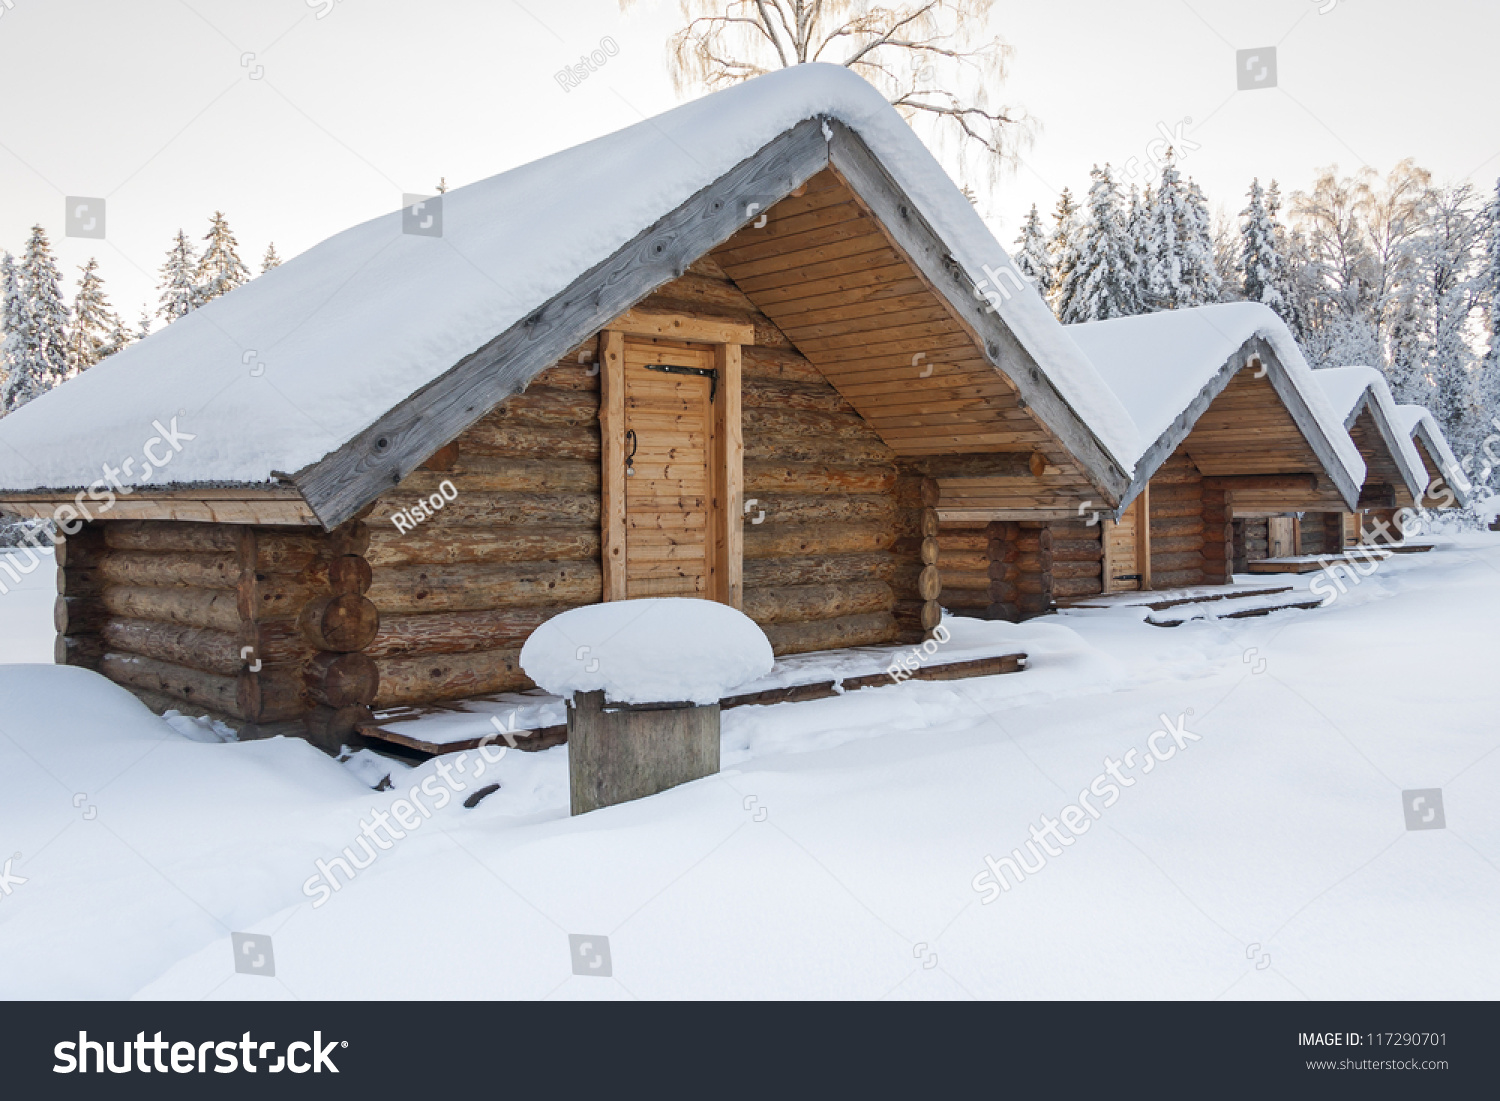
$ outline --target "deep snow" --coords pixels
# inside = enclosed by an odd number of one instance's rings
[[[457,794],[318,907],[302,885],[360,836],[360,823],[439,775],[439,761],[411,769],[367,752],[343,765],[294,740],[219,743],[198,724],[162,721],[92,673],[39,665],[0,666],[0,867],[25,880],[0,889],[0,997],[424,998],[845,997],[1495,998],[1500,991],[1493,916],[1500,911],[1500,750],[1492,636],[1500,609],[1500,538],[1484,534],[1388,561],[1321,610],[1161,629],[1143,624],[1144,608],[1072,612],[1017,627],[952,620],[956,629],[1024,640],[1033,657],[1027,672],[967,682],[905,683],[824,701],[725,712],[723,775],[572,820],[567,815],[566,749],[507,754],[478,777],[479,755],[440,761],[464,791],[499,779],[503,788],[468,811]],[[1041,871],[988,905],[973,884],[986,862],[1026,843],[1029,827],[1057,817],[1104,767],[1134,751],[1136,783]],[[42,661],[50,648],[50,572],[37,570],[28,589],[0,595],[0,633],[12,655]],[[272,936],[276,977],[235,974],[230,932]],[[573,975],[567,934],[609,937],[613,978]],[[1401,791],[1441,787],[1447,828],[1407,831]],[[1199,737],[1145,774],[1144,754],[1165,719]],[[393,790],[370,790],[388,772]]]

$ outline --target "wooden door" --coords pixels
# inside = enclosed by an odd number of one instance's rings
[[[1104,520],[1103,543],[1103,593],[1134,591],[1150,589],[1149,486],[1131,503],[1118,522]]]
[[[604,600],[657,596],[681,596],[713,599],[739,608],[742,601],[743,448],[740,395],[741,356],[739,344],[708,344],[607,330],[601,335],[602,559]]]
[[[1298,554],[1294,517],[1286,516],[1275,516],[1268,519],[1268,558],[1292,557]]]
[[[659,596],[713,597],[714,591],[716,518],[713,507],[714,402],[718,390],[713,347],[627,340],[624,347],[625,553],[626,597]]]

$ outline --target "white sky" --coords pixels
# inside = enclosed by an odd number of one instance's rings
[[[201,238],[212,210],[225,210],[254,271],[269,239],[286,259],[338,230],[399,206],[403,192],[430,192],[441,175],[456,187],[639,120],[677,103],[665,70],[665,38],[678,21],[676,0],[643,0],[626,16],[606,0],[0,0],[0,247],[18,251],[32,222],[42,222],[58,245],[70,295],[81,263],[97,254],[114,304],[132,326],[144,301],[155,307],[155,274],[178,226]],[[1409,155],[1444,181],[1468,178],[1488,190],[1500,174],[1500,116],[1494,108],[1494,54],[1500,39],[1500,5],[1491,0],[1092,0],[1062,4],[1002,3],[993,27],[1015,49],[1012,73],[1000,99],[1024,107],[1042,126],[1021,167],[980,203],[1007,248],[1032,201],[1049,211],[1063,185],[1082,193],[1091,163],[1143,157],[1158,128],[1191,117],[1188,137],[1201,145],[1180,163],[1218,206],[1237,212],[1250,176],[1278,177],[1287,191],[1307,185],[1318,166],[1368,164],[1382,172]],[[109,237],[103,241],[63,237],[64,197],[106,197]],[[1236,48],[1278,47],[1278,88],[1235,92]],[[608,35],[621,52],[578,87],[564,92],[553,75]]]

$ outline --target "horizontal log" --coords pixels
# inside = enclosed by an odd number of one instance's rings
[[[210,628],[231,633],[239,631],[241,620],[236,593],[231,590],[204,589],[185,587],[165,588],[110,585],[90,601],[106,615],[125,618],[154,620],[194,627]],[[75,606],[69,602],[70,614]]]
[[[140,688],[243,719],[248,718],[240,709],[237,696],[238,677],[211,673],[134,654],[105,652],[100,659],[99,669],[102,674],[117,683]]]
[[[794,623],[848,616],[891,611],[895,601],[891,585],[881,580],[866,580],[834,584],[813,584],[751,589],[745,592],[743,612],[758,624]]]
[[[310,705],[307,689],[301,666],[293,665],[263,665],[259,671],[242,673],[237,679],[236,696],[238,714],[252,722],[269,723],[300,719]]]
[[[987,571],[990,564],[989,556],[983,551],[952,551],[945,546],[941,550],[940,561],[944,570],[975,572]]]
[[[1098,576],[1069,578],[1054,577],[1053,593],[1054,597],[1067,598],[1100,594],[1103,586]]]
[[[1178,484],[1160,485],[1153,483],[1150,489],[1150,502],[1153,507],[1160,503],[1178,503],[1184,501],[1201,501],[1202,495],[1201,487],[1196,481]]]
[[[460,439],[460,454],[534,458],[553,458],[598,461],[600,457],[600,438],[597,424],[574,427],[546,427],[513,423],[498,423],[480,421],[471,426]]]
[[[379,690],[374,705],[377,709],[401,705],[413,705],[499,692],[524,690],[534,685],[520,668],[518,647],[472,653],[381,657],[374,659],[379,672]]]
[[[990,541],[989,536],[983,531],[966,531],[941,527],[937,536],[940,546],[945,554],[950,551],[976,552],[987,553]]]
[[[377,698],[379,683],[379,671],[374,659],[365,653],[337,653],[327,652],[320,654],[302,667],[305,688],[312,701],[335,709],[353,705],[369,705]]]
[[[854,410],[836,389],[824,381],[796,381],[767,377],[753,377],[746,374],[743,378],[741,395],[743,407],[748,409],[766,407],[849,414]]]
[[[817,464],[754,461],[747,457],[744,466],[745,493],[746,497],[779,492],[793,494],[889,494],[896,488],[897,476],[894,466],[825,466]]]
[[[806,584],[844,583],[865,580],[880,580],[895,584],[901,563],[889,552],[864,554],[828,555],[748,559],[743,564],[743,582],[747,598],[754,588]],[[915,564],[909,564],[913,586],[915,582]]]
[[[382,613],[442,612],[589,603],[602,600],[602,574],[597,561],[493,563],[393,566],[382,568],[368,597]]]
[[[104,622],[99,633],[102,643],[110,650],[135,654],[182,666],[228,676],[238,675],[254,659],[240,656],[243,648],[239,634],[221,630],[130,618],[111,618]]]
[[[471,493],[461,495],[419,525],[417,530],[424,531],[452,526],[485,526],[504,527],[542,525],[598,524],[600,517],[600,499],[598,494]],[[373,525],[393,526],[390,517],[401,507],[381,497],[370,512],[368,520]]]
[[[1201,533],[1204,527],[1201,515],[1181,516],[1152,518],[1150,528],[1153,541],[1162,537]]]
[[[894,541],[894,534],[886,524],[800,524],[749,526],[744,530],[744,556],[746,560],[775,557],[863,553],[889,549]]]
[[[1177,535],[1159,538],[1153,537],[1151,544],[1151,551],[1153,559],[1161,555],[1171,555],[1181,553],[1195,553],[1199,552],[1204,542],[1203,536],[1197,533],[1186,535]]]
[[[746,462],[780,462],[830,464],[877,464],[891,461],[894,453],[877,438],[851,438],[818,435],[792,436],[781,435],[757,423],[754,415],[747,415],[743,426],[744,458]]]
[[[826,378],[818,368],[796,351],[756,345],[742,347],[742,375],[745,380],[772,379],[810,383],[826,383]]]
[[[102,525],[105,545],[115,550],[211,554],[237,552],[239,532],[237,525],[164,521],[114,520]]]
[[[1201,550],[1196,549],[1189,551],[1170,553],[1152,553],[1151,560],[1154,585],[1157,575],[1178,570],[1200,568],[1202,559]]]
[[[459,528],[425,530],[425,525],[412,532],[400,533],[388,528],[375,531],[367,558],[372,565],[380,568],[419,564],[436,565],[458,563],[598,560],[601,543],[599,527],[579,524],[544,527]]]
[[[807,623],[771,624],[763,629],[776,655],[783,655],[829,649],[840,649],[854,646],[881,645],[893,642],[900,629],[890,612],[882,612],[820,620]]]
[[[988,478],[1038,478],[1046,469],[1046,456],[1037,451],[952,454],[918,458],[904,458],[897,461],[900,468],[922,476],[943,479]]]
[[[1360,491],[1358,502],[1358,509],[1392,509],[1396,507],[1396,491],[1393,485],[1386,483],[1367,483]]]
[[[1098,561],[1102,559],[1102,546],[1100,542],[1086,543],[1068,541],[1054,546],[1052,553],[1052,559],[1054,563],[1068,562],[1081,562]]]
[[[58,634],[54,636],[53,663],[57,665],[70,665],[97,670],[103,654],[108,649],[98,635],[92,634],[65,635]]]
[[[519,647],[541,623],[573,605],[556,605],[547,607],[494,609],[490,610],[417,614],[383,614],[376,637],[363,652],[373,657],[406,655],[458,653]]]
[[[575,389],[550,387],[534,383],[525,390],[507,398],[481,418],[477,425],[500,426],[511,424],[551,427],[576,427],[597,425],[599,413],[599,398],[596,392]],[[468,432],[459,439],[461,454],[468,440]]]
[[[759,527],[753,521],[760,511],[765,511],[764,523],[815,523],[826,524],[849,523],[875,523],[889,527],[895,526],[896,504],[893,496],[872,494],[850,495],[805,495],[773,493],[749,497],[745,500],[756,502],[750,507],[748,527]]]
[[[987,592],[990,588],[991,578],[987,571],[963,570],[944,568],[941,573],[942,586],[941,590],[944,600],[951,593],[958,590],[974,590]]]
[[[416,471],[380,497],[400,508],[409,508],[418,499],[441,493],[442,482],[448,482],[460,497],[472,493],[599,493],[601,481],[600,463],[591,461],[559,459],[521,459],[477,455],[464,457],[450,472]]]
[[[743,414],[747,440],[751,431],[769,438],[784,439],[800,437],[860,441],[878,441],[878,437],[866,421],[855,412],[825,412],[771,407],[745,408]]]
[[[363,650],[374,638],[378,630],[380,614],[375,604],[367,597],[354,594],[321,596],[311,601],[302,609],[297,621],[305,642],[319,650],[350,652]]]
[[[1233,492],[1239,490],[1299,490],[1316,491],[1320,485],[1316,472],[1287,474],[1264,474],[1221,476],[1206,476],[1201,480],[1205,489],[1217,492]]]
[[[1054,564],[1051,571],[1054,581],[1054,588],[1065,580],[1070,581],[1084,579],[1099,579],[1102,574],[1102,561],[1068,561]]]
[[[1203,571],[1199,569],[1177,569],[1159,572],[1153,569],[1152,587],[1159,589],[1186,587],[1203,584],[1204,580]]]
[[[338,755],[344,746],[358,746],[363,744],[358,729],[361,724],[373,723],[373,713],[369,707],[356,705],[337,709],[315,704],[302,717],[304,735],[310,743],[331,755]]]

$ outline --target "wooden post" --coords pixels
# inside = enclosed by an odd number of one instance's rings
[[[715,350],[716,366],[719,372],[718,397],[714,410],[713,470],[718,490],[718,516],[715,534],[716,599],[737,609],[743,606],[743,503],[744,497],[741,369],[742,357],[740,344],[719,344]]]
[[[577,694],[567,707],[571,814],[575,815],[651,795],[690,781],[718,773],[720,766],[720,705],[607,705],[603,691]]]
[[[1230,493],[1223,488],[1206,481],[1202,488],[1202,551],[1204,580],[1209,585],[1227,584],[1232,581],[1235,553],[1233,524],[1231,518]]]
[[[990,583],[988,595],[990,602],[985,618],[1017,622],[1021,616],[1016,601],[1018,595],[1015,580],[1019,573],[1014,564],[1020,555],[1017,545],[1018,529],[1016,523],[995,521],[986,526],[987,540],[986,553]]]
[[[923,536],[920,552],[922,567],[918,582],[919,595],[923,601],[920,620],[925,636],[930,636],[941,622],[941,605],[940,601],[942,585],[941,573],[937,564],[939,553],[937,539]],[[936,509],[940,499],[940,489],[936,479],[928,477],[921,480],[920,487],[921,502],[923,507],[921,525],[924,532],[936,522],[937,516]]]
[[[1150,523],[1150,487],[1149,482],[1141,491],[1134,504],[1137,511],[1136,520],[1136,546],[1137,570],[1141,578],[1139,588],[1143,591],[1153,589],[1152,576]]]
[[[625,460],[624,424],[625,412],[624,336],[622,332],[610,330],[601,334],[600,369],[601,397],[599,414],[602,446],[601,555],[603,578],[603,597],[605,601],[625,599],[627,590]]]

